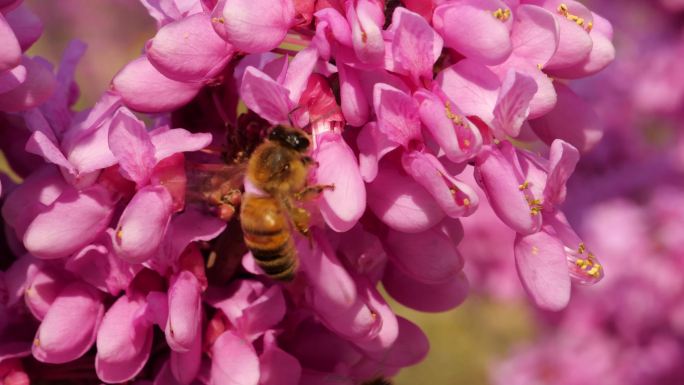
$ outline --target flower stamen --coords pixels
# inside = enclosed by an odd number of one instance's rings
[[[510,18],[511,14],[511,13],[510,9],[505,9],[499,8],[493,12],[493,16],[499,20],[503,22],[505,22]]]

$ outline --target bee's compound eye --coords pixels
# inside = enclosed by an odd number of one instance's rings
[[[298,137],[297,149],[300,150],[304,150],[308,148],[310,143],[308,139],[305,137],[300,137],[302,136]]]

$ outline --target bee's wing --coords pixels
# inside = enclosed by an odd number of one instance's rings
[[[229,164],[221,163],[205,163],[201,164],[188,164],[188,178],[187,187],[189,199],[201,200],[209,202],[232,190],[242,190],[247,167],[246,163]]]

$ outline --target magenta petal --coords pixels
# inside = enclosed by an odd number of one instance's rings
[[[285,37],[294,20],[295,14],[294,3],[290,0],[226,0],[222,13],[222,25],[216,25],[215,28],[224,28],[225,32],[224,38],[238,50],[250,53],[265,52],[277,47]]]
[[[68,190],[61,195],[50,208],[38,215],[28,227],[23,238],[25,247],[35,256],[48,259],[59,258],[70,255],[97,238],[109,223],[113,211],[108,192],[102,187],[98,185],[81,191]]]
[[[267,334],[264,340],[265,344],[264,351],[259,357],[260,365],[260,372],[259,385],[299,385],[301,376],[302,368],[298,360],[294,357],[281,349],[276,345],[272,334]]]
[[[29,280],[25,283],[28,285],[25,289],[24,298],[26,306],[33,315],[35,317],[40,320],[44,319],[52,304],[59,294],[68,283],[68,281],[63,273],[49,267],[41,266],[34,266],[27,277]]]
[[[240,337],[233,331],[227,331],[219,336],[212,348],[212,360],[210,385],[222,385],[226,384],[237,385],[257,385],[259,381],[260,371],[259,361],[255,351],[251,344]]]
[[[214,31],[209,13],[198,13],[166,25],[159,30],[156,35],[147,45],[147,56],[151,64],[165,76],[178,81],[199,81],[212,76],[222,69],[233,54],[233,48]]]
[[[306,48],[297,53],[289,64],[284,81],[282,83],[285,88],[290,91],[289,96],[291,101],[296,104],[299,100],[306,87],[310,77],[318,60],[318,54],[316,50],[312,48]]]
[[[97,330],[104,313],[104,307],[100,293],[93,287],[82,282],[76,281],[63,289],[52,304],[36,334],[33,349],[33,356],[40,361],[48,363],[62,363],[74,360],[84,354],[92,345],[95,340]]]
[[[367,187],[367,202],[371,211],[390,227],[399,231],[413,233],[421,232],[435,225],[444,218],[444,212],[427,190],[412,178],[399,171],[395,165],[390,163],[382,163],[377,176]]]
[[[112,81],[112,89],[120,95],[123,101],[129,108],[143,112],[163,112],[172,110],[185,104],[194,98],[204,84],[193,82],[182,82],[170,79],[161,74],[144,56],[131,62],[118,73]]]
[[[172,213],[172,199],[168,191],[162,186],[148,186],[138,191],[128,205],[122,214],[117,225],[114,243],[114,248],[118,256],[130,263],[141,263],[151,257],[158,248],[163,238]]]
[[[97,353],[95,361],[95,367],[99,379],[107,383],[115,383],[124,382],[136,376],[144,366],[150,354],[153,336],[151,326],[134,322],[143,305],[142,301],[129,299],[125,294],[117,300],[108,310],[103,319],[97,334]]]
[[[411,96],[389,85],[382,83],[377,83],[373,90],[373,101],[378,121],[378,129],[391,140],[407,148],[410,142],[414,140],[421,141],[420,123],[417,103]]]
[[[324,219],[333,230],[340,232],[347,231],[353,227],[364,213],[366,206],[366,195],[364,182],[361,176],[356,158],[353,152],[339,134],[328,133],[320,138],[314,157],[319,164],[316,170],[316,183],[326,185],[335,185],[334,190],[327,190],[323,192],[322,199],[319,206]]]
[[[502,142],[503,146],[500,150],[494,147],[488,146],[484,147],[477,159],[477,180],[487,195],[490,205],[499,218],[507,225],[519,233],[528,234],[539,231],[541,224],[541,215],[533,215],[524,190],[519,187],[524,184],[523,176],[517,166],[515,151],[508,142]]]
[[[411,76],[416,84],[420,84],[420,78],[432,80],[432,72],[433,66],[441,53],[443,45],[443,40],[431,27],[423,17],[402,7],[398,7],[393,14],[392,27],[394,30],[394,37],[392,41],[392,46],[393,58],[398,62],[399,66]],[[492,31],[488,31],[490,36]]]
[[[351,27],[352,46],[356,55],[361,62],[374,65],[379,65],[384,61],[385,47],[382,32],[382,20],[384,18],[379,4],[370,0],[359,0],[354,3],[354,7],[351,2],[347,4],[347,18]]]
[[[18,86],[13,88],[11,91],[0,94],[0,111],[13,112],[17,112],[38,106],[47,100],[53,93],[56,87],[56,80],[51,70],[41,58],[36,58],[32,59],[24,56],[21,61],[21,65],[25,67],[27,72],[26,80]]]
[[[518,60],[523,60],[530,65],[535,67],[539,65],[543,66],[552,58],[556,51],[559,38],[559,28],[558,23],[552,13],[540,7],[528,4],[522,4],[516,10],[512,29],[511,38],[513,44],[514,54]]]
[[[494,116],[493,125],[495,135],[501,139],[506,135],[513,137],[517,137],[523,124],[529,115],[530,107],[530,103],[537,91],[537,84],[533,78],[524,74],[509,70],[502,83],[501,88],[497,102],[493,112]]]
[[[202,320],[201,296],[201,289],[200,284],[196,277],[189,271],[183,270],[177,276],[169,288],[168,296],[169,306],[168,320],[165,331],[167,343],[172,350],[179,352],[187,352],[192,346],[194,340],[198,338],[197,333],[198,325],[200,325]]]
[[[362,126],[368,121],[370,112],[369,103],[362,89],[356,70],[349,67],[343,64],[338,65],[340,85],[341,108],[347,123],[353,126]]]
[[[549,158],[549,169],[546,184],[544,190],[544,200],[557,207],[565,201],[566,193],[566,183],[569,178],[575,169],[580,157],[578,150],[571,145],[559,139],[552,142]]]
[[[240,94],[248,108],[254,111],[273,124],[289,122],[288,115],[292,107],[292,103],[289,98],[289,90],[275,81],[267,75],[253,67],[247,67],[241,83]]]
[[[478,152],[482,144],[482,137],[478,128],[473,126],[464,116],[455,105],[448,101],[444,102],[434,94],[422,91],[415,93],[421,97],[419,112],[421,120],[445,154],[448,159],[453,162],[462,162],[471,158]]]
[[[414,365],[422,361],[427,355],[429,351],[429,340],[421,328],[405,318],[397,316],[398,335],[393,344],[389,346],[387,350],[370,355],[371,358],[378,361],[387,366],[399,368]]]
[[[603,129],[600,119],[589,103],[576,94],[568,87],[562,84],[556,84],[556,90],[558,98],[555,108],[541,118],[533,120],[530,124],[537,135],[548,144],[557,138],[568,142],[578,149],[581,153],[585,153],[592,149],[601,138],[603,134]]]
[[[382,157],[397,147],[399,145],[388,139],[384,133],[380,132],[375,122],[370,122],[361,129],[357,138],[357,145],[359,149],[359,170],[365,182],[372,182],[378,174],[378,164]]]
[[[38,16],[31,12],[27,6],[22,4],[20,6],[5,14],[6,21],[11,27],[23,51],[25,51],[32,46],[34,42],[38,40],[43,31],[43,26]]]
[[[518,273],[525,289],[539,307],[550,310],[560,310],[566,306],[570,298],[570,279],[563,244],[556,238],[543,231],[525,236],[517,235],[515,242],[514,251]]]
[[[433,24],[443,37],[446,46],[454,49],[465,56],[473,59],[484,64],[493,65],[503,62],[510,54],[512,49],[508,23],[500,20],[493,16],[493,12],[498,9],[510,11],[506,4],[498,0],[464,0],[445,4],[434,9]]]
[[[431,284],[421,283],[404,274],[401,270],[390,264],[386,268],[382,283],[389,295],[400,303],[415,310],[426,312],[439,312],[446,311],[455,307],[462,303],[466,298],[468,293],[469,287],[468,281],[463,273],[459,274],[452,279],[440,284]]]
[[[473,213],[476,209],[480,199],[471,187],[451,176],[449,173],[434,155],[415,151],[404,153],[402,159],[402,163],[406,172],[410,174],[413,178],[429,192],[447,215],[453,218],[467,216]]]
[[[580,26],[574,21],[570,20],[564,16],[557,13],[556,18],[559,28],[559,41],[557,50],[545,67],[551,70],[570,67],[582,62],[588,57],[592,49],[593,43],[591,38],[584,25]],[[591,12],[583,5],[577,1],[569,0],[563,0],[563,4],[568,8],[570,14],[576,15],[580,17],[588,23],[592,22]],[[552,12],[557,11],[560,1],[551,1],[544,5]]]
[[[151,141],[154,147],[156,163],[176,153],[197,151],[205,147],[211,143],[212,137],[210,133],[191,133],[184,129],[179,128],[151,133]]]
[[[26,151],[43,157],[48,161],[57,165],[65,169],[68,173],[75,174],[76,171],[73,165],[66,159],[64,155],[54,142],[49,139],[47,135],[40,131],[35,131],[26,144]]]
[[[191,345],[188,351],[184,353],[180,353],[176,351],[172,350],[169,362],[170,370],[173,376],[179,385],[189,385],[196,377],[200,369],[202,361],[202,345],[201,330],[202,326],[199,321],[196,326],[196,337],[192,340]]]
[[[145,128],[144,123],[136,118],[132,113],[122,109],[118,111],[112,120],[109,131],[108,141],[110,149],[118,161],[121,172],[126,178],[135,182],[138,186],[142,186],[146,184],[149,178],[155,163],[154,149],[148,133]]]
[[[499,94],[500,80],[490,69],[474,60],[470,59],[464,59],[440,72],[436,79],[439,86],[450,99],[458,101],[457,106],[466,116],[476,116],[488,124],[493,118],[493,110]]]
[[[24,297],[30,295],[26,291],[30,283],[34,280],[34,276],[40,272],[40,266],[43,264],[29,254],[24,254],[24,255],[12,263],[12,265],[5,271],[4,284],[6,286],[7,298],[5,305],[11,307]],[[44,311],[47,311],[48,306]]]
[[[463,270],[464,262],[452,239],[435,227],[423,232],[414,234],[400,233],[392,230],[387,234],[386,243],[389,254],[396,266],[402,270],[405,274],[420,282],[432,284],[446,282],[455,278]]]
[[[26,66],[18,65],[11,69],[4,72],[0,71],[0,94],[3,93],[8,92],[22,84],[26,79],[27,73]]]
[[[5,71],[19,65],[21,60],[22,50],[12,28],[3,16],[4,15],[0,14],[0,72]]]

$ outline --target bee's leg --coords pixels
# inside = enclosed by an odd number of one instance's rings
[[[298,232],[303,235],[311,239],[311,235],[309,229],[310,215],[308,211],[302,208],[296,206],[292,203],[290,199],[285,199],[283,202],[286,209],[287,210],[293,225]]]
[[[317,185],[307,186],[300,191],[294,194],[295,199],[299,201],[304,201],[313,199],[319,196],[323,191],[327,189],[334,190],[335,188],[334,184],[329,184],[327,185]]]

